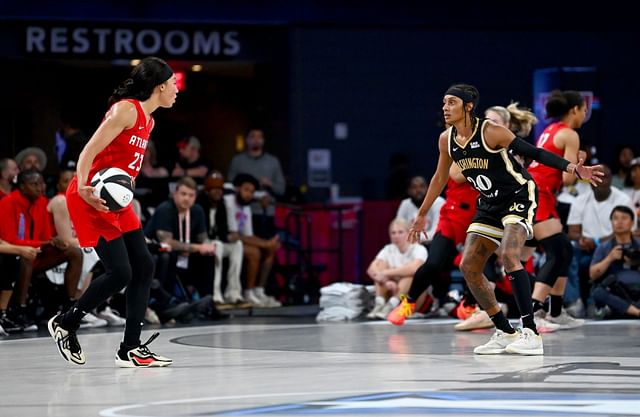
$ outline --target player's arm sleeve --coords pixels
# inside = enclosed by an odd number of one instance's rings
[[[569,161],[543,149],[534,146],[520,138],[516,137],[511,143],[509,147],[515,154],[530,158],[539,162],[545,165],[559,170],[565,172],[570,163]]]

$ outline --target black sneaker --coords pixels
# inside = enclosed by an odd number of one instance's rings
[[[149,367],[165,367],[172,364],[172,359],[167,358],[156,354],[150,351],[147,346],[159,336],[159,332],[155,332],[145,343],[138,346],[126,346],[122,342],[116,356],[115,361],[116,366],[126,368]]]
[[[60,316],[56,315],[48,321],[48,330],[52,337],[55,341],[59,351],[63,358],[68,361],[80,365],[84,365],[86,361],[85,357],[78,340],[75,331],[69,331],[62,328],[58,322]]]
[[[13,321],[24,329],[24,332],[31,332],[38,331],[38,328],[34,321],[32,320],[24,307],[18,307],[14,310],[12,310],[8,313],[12,316]]]
[[[9,318],[5,312],[0,315],[0,326],[6,333],[10,334],[14,334],[23,332],[23,327]]]

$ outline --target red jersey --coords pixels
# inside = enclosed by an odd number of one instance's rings
[[[147,124],[146,116],[138,100],[130,99],[123,100],[135,105],[137,112],[137,119],[135,124],[130,129],[124,130],[104,149],[95,157],[87,179],[89,183],[95,173],[103,169],[116,167],[122,169],[135,179],[140,171],[145,152],[150,134],[154,124],[152,116]]]
[[[469,182],[465,181],[461,183],[458,183],[451,179],[448,179],[447,188],[445,194],[445,203],[443,207],[446,207],[451,210],[454,215],[457,210],[461,208],[475,214],[477,201],[479,192],[473,188]]]
[[[544,165],[534,160],[527,169],[539,189],[555,194],[562,188],[562,171]],[[554,144],[554,138],[558,131],[567,128],[571,128],[566,124],[561,122],[557,122],[551,124],[544,129],[537,142],[536,146],[546,150],[559,156],[564,158],[564,150],[557,148]]]
[[[67,192],[67,203],[71,219],[79,241],[82,247],[95,247],[101,237],[108,241],[118,238],[123,234],[141,228],[140,222],[131,205],[121,210],[114,212],[100,212],[89,205],[79,196],[78,191],[77,177],[74,177],[70,183]],[[116,167],[122,169],[129,174],[132,178],[136,178],[140,170],[147,145],[149,136],[154,124],[152,117],[147,124],[145,114],[138,100],[126,99],[136,106],[137,112],[136,124],[129,129],[124,130],[106,147],[95,157],[87,179],[88,183],[95,173],[104,168]]]
[[[32,202],[22,195],[21,190],[14,190],[0,201],[0,218],[2,218],[2,222],[0,222],[0,238],[12,244],[36,247],[40,247],[44,243],[52,239],[52,235],[47,208],[48,200],[43,196],[39,197],[36,201]]]

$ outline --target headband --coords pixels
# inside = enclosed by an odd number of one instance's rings
[[[463,102],[464,103],[470,102],[474,104],[475,105],[477,101],[477,99],[472,97],[469,93],[457,87],[450,87],[445,93],[445,95],[451,95],[460,98]]]
[[[164,65],[158,75],[158,79],[159,81],[158,85],[163,83],[170,79],[173,75],[173,71],[172,70],[168,65]]]

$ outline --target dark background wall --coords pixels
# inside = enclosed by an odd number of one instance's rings
[[[590,141],[597,145],[600,159],[609,162],[615,143],[636,142],[628,123],[635,116],[634,102],[640,90],[635,73],[636,59],[633,54],[640,39],[636,31],[620,31],[628,27],[633,16],[616,7],[594,10],[594,16],[578,18],[570,5],[557,4],[553,10],[540,6],[520,12],[512,3],[497,4],[426,5],[421,2],[322,2],[312,1],[234,2],[160,1],[32,2],[5,1],[0,4],[0,23],[28,22],[34,19],[53,21],[116,21],[119,25],[169,23],[215,28],[217,24],[274,27],[284,30],[270,59],[251,62],[248,76],[216,78],[213,83],[219,87],[188,92],[195,106],[214,96],[220,105],[209,106],[210,112],[191,114],[198,131],[219,166],[233,156],[235,135],[257,119],[269,129],[268,149],[281,157],[286,171],[295,185],[305,184],[308,148],[328,148],[333,154],[333,181],[339,183],[343,194],[378,199],[389,196],[388,182],[393,175],[390,158],[407,162],[401,173],[431,175],[438,157],[435,141],[439,132],[441,96],[448,85],[459,81],[477,85],[481,94],[480,108],[517,100],[526,106],[533,106],[533,72],[538,68],[580,66],[595,67],[601,110]],[[38,77],[38,68],[17,72],[3,104],[2,130],[14,139],[27,124],[31,130],[17,142],[24,146],[51,141],[50,129],[58,115],[50,112],[61,101],[51,92],[45,101],[30,101],[35,91],[48,88],[47,77]],[[100,78],[83,84],[83,93],[91,89],[91,104],[106,98],[115,81],[99,71],[91,74]],[[11,32],[5,23],[0,28],[0,51],[15,51],[22,34]],[[350,137],[340,142],[333,137],[334,123],[347,123]],[[167,114],[167,132],[177,135],[176,123],[189,123],[189,117],[177,121]],[[28,57],[7,58],[14,68],[34,64]],[[13,99],[30,115],[10,110]],[[236,88],[244,99],[219,98],[233,94]],[[60,84],[55,89],[62,96],[70,95]],[[93,121],[100,119],[102,108],[91,115]],[[234,109],[228,117],[224,111]]]

